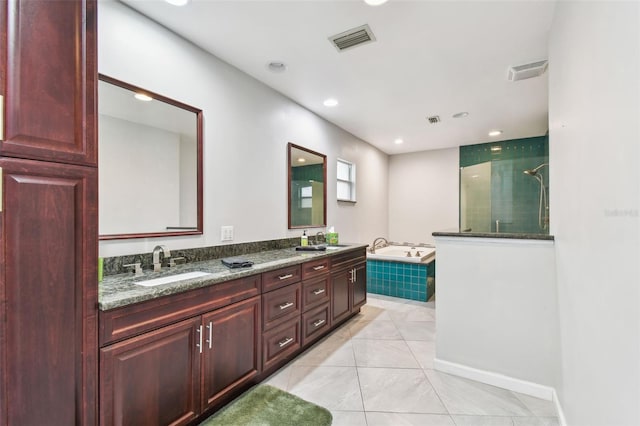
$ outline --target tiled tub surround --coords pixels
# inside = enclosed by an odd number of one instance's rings
[[[425,302],[435,293],[435,259],[428,263],[405,263],[382,260],[375,260],[367,259],[367,291],[371,293],[384,295]]]
[[[265,272],[292,265],[296,265],[310,260],[333,255],[359,248],[366,248],[367,244],[355,244],[325,251],[305,252],[297,251],[292,247],[251,253],[247,252],[236,252],[235,255],[240,255],[255,263],[252,267],[246,268],[230,269],[222,264],[220,259],[214,259],[189,263],[171,268],[164,268],[159,272],[153,272],[145,270],[143,275],[139,276],[129,273],[106,276],[99,286],[99,309],[104,311],[160,297],[178,293]],[[212,274],[207,276],[165,284],[153,287],[146,287],[135,284],[136,282],[196,271]]]

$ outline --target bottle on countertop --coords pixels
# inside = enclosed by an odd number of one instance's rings
[[[304,229],[303,234],[301,237],[301,246],[308,246],[308,237],[306,233],[306,229],[305,231]]]

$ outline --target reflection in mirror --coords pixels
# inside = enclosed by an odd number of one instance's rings
[[[289,143],[288,148],[288,200],[289,204],[288,215],[289,228],[326,227],[326,156],[299,146]]]
[[[202,111],[195,108],[100,74],[98,91],[99,133],[99,233],[102,240],[113,239],[202,234]]]

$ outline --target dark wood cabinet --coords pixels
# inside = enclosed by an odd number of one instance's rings
[[[186,424],[200,414],[200,402],[199,393],[201,356],[197,346],[199,342],[200,318],[196,317],[115,344],[101,350],[101,382],[100,387],[101,425],[134,425],[138,426],[177,425]]]
[[[96,23],[97,17],[95,0],[52,0],[42,1],[20,0],[7,0],[0,3],[0,30],[2,34],[0,70],[5,107],[4,137],[0,144],[0,155],[82,165],[97,166],[96,124],[96,107],[95,96],[97,80],[96,59]]]
[[[96,52],[96,0],[50,1],[5,0],[0,2],[0,102],[0,165],[3,169],[0,228],[0,425],[60,424],[93,425],[97,423],[98,344],[97,339],[97,229]]]
[[[351,270],[342,270],[331,274],[331,305],[332,323],[337,324],[350,316],[352,303],[351,300],[351,281],[352,277]]]
[[[259,342],[261,332],[260,323],[260,297],[255,297],[246,301],[238,303],[203,316],[203,375],[202,411],[215,404],[234,389],[242,386],[257,376],[260,370],[261,354]]]
[[[269,371],[282,365],[288,361],[292,355],[296,353],[301,348],[300,331],[300,317],[298,316],[263,334],[263,371]]]
[[[359,311],[361,306],[366,303],[366,255],[363,250],[344,253],[336,256],[332,258],[331,291],[332,325],[341,322]]]
[[[263,304],[263,330],[267,330],[278,324],[285,322],[286,320],[298,318],[301,312],[301,284],[297,283],[263,294],[262,298]]]
[[[236,390],[247,384],[259,374],[261,362],[260,339],[260,297],[256,296],[219,309],[121,341],[101,349],[101,425],[179,425],[186,424],[211,407],[221,404]]]

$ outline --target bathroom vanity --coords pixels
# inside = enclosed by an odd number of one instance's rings
[[[104,425],[119,424],[153,425],[162,424],[187,424],[209,414],[273,372],[359,311],[366,302],[366,245],[351,245],[321,252],[297,252],[292,248],[245,255],[255,265],[250,268],[228,269],[218,259],[179,266],[171,275],[195,270],[208,274],[197,278],[151,287],[144,287],[134,284],[148,277],[136,277],[132,274],[106,277],[100,288],[99,338],[100,346],[100,423]]]

